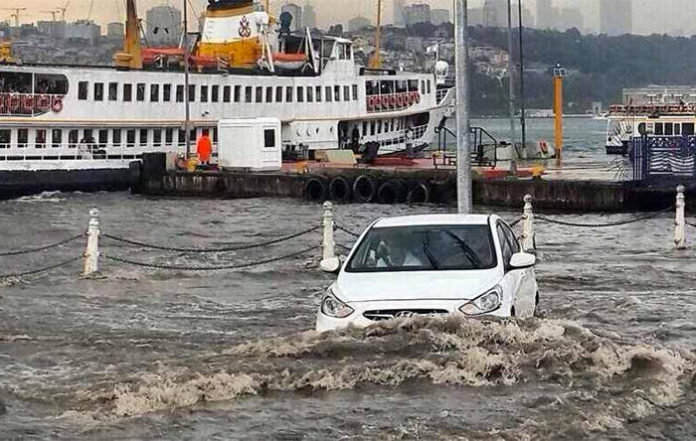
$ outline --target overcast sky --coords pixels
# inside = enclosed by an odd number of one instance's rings
[[[678,30],[689,35],[696,33],[696,0],[634,0],[633,14],[634,28],[637,33],[647,34],[655,32],[673,32]],[[69,1],[69,5],[66,16],[68,20],[85,19],[89,18],[103,24],[113,21],[123,21],[125,0],[0,0],[0,8],[25,7],[29,10],[23,12],[22,23],[51,19],[51,14],[44,11],[62,7]],[[377,0],[310,0],[317,10],[319,26],[325,27],[336,22],[345,22],[348,18],[360,14],[373,18]],[[598,20],[598,0],[553,0],[557,6],[570,6],[582,9],[587,26],[595,27]],[[138,0],[139,9],[143,15],[145,10],[155,5],[166,4],[180,7],[184,0]],[[406,3],[428,3],[434,8],[450,8],[453,0],[407,0]],[[387,23],[391,22],[392,14],[392,0],[385,0],[385,19]],[[198,13],[203,10],[207,0],[188,0]],[[535,15],[536,11],[536,0],[521,0]],[[285,0],[272,0],[272,9],[278,10]],[[8,19],[12,11],[1,9],[0,20]],[[480,7],[484,0],[469,0],[469,7]],[[299,4],[305,4],[309,0],[293,0]]]

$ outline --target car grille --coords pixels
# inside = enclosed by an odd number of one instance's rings
[[[377,310],[365,311],[362,315],[366,318],[373,321],[377,321],[390,320],[399,317],[409,317],[419,315],[427,315],[448,314],[449,311],[442,309],[390,309],[388,310]]]

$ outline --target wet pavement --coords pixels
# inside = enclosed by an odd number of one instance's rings
[[[408,319],[361,330],[319,335],[311,331],[320,297],[332,278],[316,271],[317,256],[308,255],[244,270],[194,273],[143,268],[102,260],[104,279],[80,280],[78,262],[45,275],[0,281],[0,401],[7,407],[0,419],[0,440],[81,440],[229,440],[421,439],[426,440],[649,439],[690,440],[696,438],[694,392],[696,251],[673,251],[673,219],[669,213],[654,219],[620,227],[588,230],[538,223],[537,237],[543,317],[525,321],[504,320]],[[289,199],[211,200],[149,199],[116,192],[112,194],[49,194],[0,203],[1,249],[17,249],[54,242],[86,229],[89,208],[100,207],[103,231],[137,240],[187,247],[215,247],[261,242],[319,224],[322,207]],[[267,259],[320,243],[319,231],[266,249],[204,255],[147,250],[102,240],[104,254],[180,266],[221,265]],[[357,231],[382,215],[450,211],[447,207],[347,205],[335,208],[340,224]],[[0,273],[19,271],[80,255],[81,242],[29,256],[0,257]],[[633,215],[552,215],[567,221],[600,223],[629,218]],[[494,210],[509,220],[520,216],[518,212]],[[351,237],[340,234],[339,241],[347,245]],[[696,229],[688,231],[693,245]]]

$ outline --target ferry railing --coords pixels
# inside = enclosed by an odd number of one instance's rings
[[[0,116],[7,116],[11,117],[32,116],[40,115],[51,112],[60,112],[63,108],[64,94],[20,93],[0,92]]]
[[[482,127],[470,127],[471,153],[471,157],[472,165],[479,166],[496,168],[498,161],[497,152],[499,145],[498,140]],[[442,124],[434,130],[438,136],[438,150],[443,165],[456,165],[456,143],[457,138],[455,132]],[[453,142],[447,142],[450,137]],[[449,146],[454,146],[454,149],[450,149]]]
[[[185,144],[154,143],[145,145],[126,143],[117,144],[109,143],[75,143],[61,144],[61,147],[53,147],[49,141],[45,147],[37,148],[36,144],[25,147],[18,147],[14,144],[0,144],[0,162],[21,161],[43,161],[66,160],[128,160],[139,159],[143,153],[164,152],[171,152],[182,153],[186,151]],[[213,154],[217,154],[217,143],[213,142]]]
[[[386,113],[408,109],[417,105],[422,101],[423,97],[419,91],[406,91],[404,92],[398,92],[383,94],[368,95],[366,99],[367,108],[369,113]],[[390,102],[385,106],[382,102],[385,98]],[[371,100],[377,100],[374,102]]]

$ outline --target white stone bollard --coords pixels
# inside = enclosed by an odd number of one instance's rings
[[[99,210],[95,208],[92,208],[89,213],[90,217],[87,234],[87,245],[84,257],[84,268],[82,276],[85,277],[90,277],[97,273],[99,268],[98,264],[99,256],[99,238],[100,234],[99,223]]]
[[[323,204],[324,209],[323,222],[323,240],[322,244],[323,248],[323,252],[322,259],[325,260],[336,257],[335,252],[334,225],[333,204],[328,201]]]
[[[532,196],[528,194],[524,198],[523,226],[522,243],[523,251],[527,252],[534,251],[535,247],[534,242],[534,219],[532,201]]]
[[[686,249],[686,240],[685,231],[686,227],[685,216],[685,188],[682,184],[677,187],[676,204],[675,233],[675,240],[674,238],[675,245],[678,250]]]

